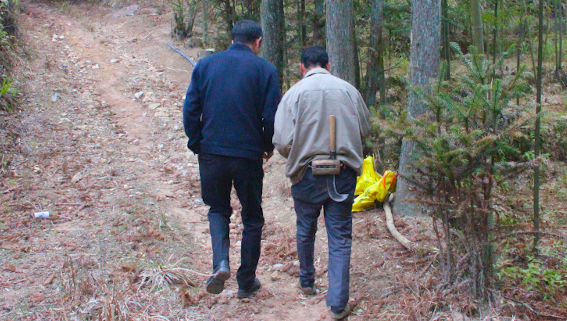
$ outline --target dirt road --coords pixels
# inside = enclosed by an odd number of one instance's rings
[[[21,1],[20,30],[29,55],[18,67],[25,85],[20,112],[7,118],[2,129],[7,158],[1,169],[2,214],[0,224],[0,319],[111,319],[266,320],[326,320],[328,314],[325,304],[327,248],[324,224],[320,225],[316,246],[317,283],[322,292],[314,297],[302,297],[297,288],[298,265],[295,247],[295,219],[287,181],[283,173],[284,160],[277,156],[265,164],[264,203],[266,222],[258,276],[264,287],[247,303],[237,299],[235,278],[230,279],[224,292],[216,297],[206,294],[202,288],[210,270],[211,250],[206,217],[207,208],[200,199],[197,159],[187,149],[181,121],[181,106],[192,68],[186,61],[168,48],[171,16],[158,7],[137,5],[117,9],[88,5],[50,4],[39,1]],[[426,287],[430,279],[431,257],[408,253],[391,239],[384,226],[382,211],[376,210],[355,215],[351,286],[352,302],[356,307],[351,320],[384,319],[408,320],[412,311],[428,309]],[[231,264],[234,272],[238,268],[241,225],[238,200],[233,196],[234,213],[231,225]],[[397,221],[400,230],[415,241],[431,241],[423,221]],[[33,219],[32,213],[49,210],[50,219]],[[196,57],[196,49],[185,52]]]

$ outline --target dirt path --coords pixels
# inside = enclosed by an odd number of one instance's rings
[[[318,296],[307,298],[300,295],[297,288],[298,265],[295,248],[295,219],[287,181],[283,174],[284,159],[276,157],[265,165],[264,207],[266,220],[262,257],[257,271],[264,288],[248,303],[236,299],[237,282],[232,277],[222,295],[209,296],[201,288],[210,269],[211,254],[206,209],[200,200],[198,170],[195,156],[187,151],[181,121],[181,106],[191,70],[189,64],[165,46],[169,40],[170,16],[152,7],[129,7],[119,10],[95,6],[74,6],[57,8],[38,1],[22,1],[21,30],[31,53],[29,67],[20,67],[27,82],[22,110],[6,129],[16,133],[9,163],[2,171],[2,204],[0,257],[0,319],[55,319],[120,316],[145,319],[262,320],[327,320],[325,301],[327,248],[324,224],[320,225],[316,247],[317,284],[323,290]],[[381,210],[356,215],[354,222],[354,238],[351,274],[351,297],[357,308],[351,320],[383,319],[387,318],[404,320],[408,315],[399,307],[394,294],[403,286],[410,288],[418,298],[423,290],[409,274],[427,281],[430,258],[407,253],[389,237],[384,227]],[[238,201],[233,199],[234,214],[231,226],[231,261],[233,272],[238,268],[241,225]],[[400,220],[401,231],[418,240],[429,240],[423,222],[418,220],[408,224]],[[182,271],[196,287],[170,287],[164,282],[170,271]],[[46,220],[32,219],[31,213],[49,209],[52,218]]]

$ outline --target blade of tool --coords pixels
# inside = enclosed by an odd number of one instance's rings
[[[348,198],[348,194],[342,194],[338,193],[336,186],[336,182],[335,175],[327,176],[327,188],[328,194],[331,199],[336,202],[343,202]],[[335,115],[329,115],[330,129],[330,159],[336,159],[336,119]]]
[[[348,194],[339,194],[336,188],[335,177],[334,175],[327,177],[327,188],[328,194],[331,199],[336,202],[341,202],[345,201],[348,197]]]

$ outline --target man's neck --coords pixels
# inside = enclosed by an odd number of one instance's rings
[[[325,69],[324,67],[317,65],[316,66],[312,66],[308,68],[305,69],[303,74],[302,76],[304,77],[310,72],[315,69]]]

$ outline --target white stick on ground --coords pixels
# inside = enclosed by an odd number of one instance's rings
[[[389,231],[395,239],[407,249],[411,251],[415,248],[412,242],[402,235],[396,228],[394,224],[393,216],[390,203],[394,200],[394,194],[390,194],[388,198],[384,204],[384,208],[386,216],[386,224]]]

